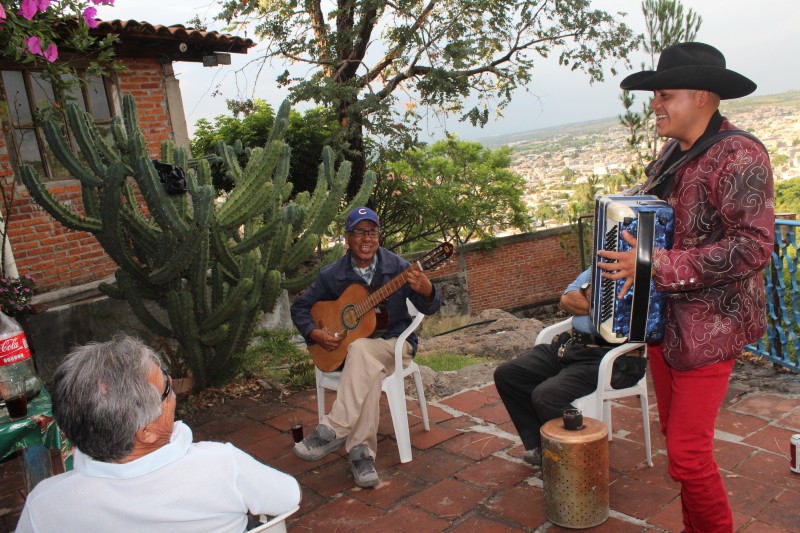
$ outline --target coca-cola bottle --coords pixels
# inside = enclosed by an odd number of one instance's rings
[[[20,376],[24,378],[26,387],[26,396],[30,399],[37,395],[41,389],[41,382],[36,373],[25,333],[19,323],[14,319],[0,312],[0,381],[11,377]]]

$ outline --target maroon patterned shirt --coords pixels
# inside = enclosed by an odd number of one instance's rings
[[[657,290],[670,293],[663,350],[666,361],[676,370],[687,370],[738,357],[745,345],[758,340],[766,330],[765,290],[762,272],[769,263],[774,241],[774,197],[772,173],[768,154],[760,144],[746,137],[734,135],[722,140],[678,171],[673,192],[666,198],[676,213],[673,250],[656,250],[653,259],[653,279]],[[737,129],[725,118],[720,130]]]

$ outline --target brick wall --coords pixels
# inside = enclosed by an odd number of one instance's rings
[[[17,180],[13,205],[8,221],[8,232],[14,255],[20,275],[28,273],[35,277],[40,292],[69,287],[100,279],[113,273],[115,266],[91,234],[66,229],[31,199],[23,185]],[[158,156],[161,142],[170,139],[172,135],[165,94],[162,70],[157,61],[150,59],[132,59],[124,61],[129,71],[117,75],[121,94],[133,94],[136,100],[141,129],[147,140],[148,150],[152,157]],[[80,186],[76,180],[63,180],[47,183],[48,190],[67,205],[82,214]],[[7,192],[14,177],[4,136],[10,133],[5,128],[4,135],[0,135],[0,177]]]
[[[479,244],[469,244],[458,249],[455,258],[446,266],[431,273],[431,279],[436,279],[460,274],[466,281],[470,314],[475,315],[486,309],[495,308],[509,310],[558,301],[563,290],[581,271],[579,254],[574,246],[575,239],[565,227],[498,239],[496,247],[485,251]]]

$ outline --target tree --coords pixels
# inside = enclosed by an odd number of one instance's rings
[[[334,222],[341,222],[349,209],[342,201],[350,175],[350,163],[344,162],[336,171],[332,149],[325,149],[315,192],[299,194],[291,201],[292,184],[288,180],[290,149],[281,139],[289,118],[289,104],[281,106],[266,147],[251,149],[245,165],[240,165],[231,149],[221,149],[221,156],[236,185],[224,198],[218,198],[212,185],[208,161],[200,159],[192,169],[184,151],[167,142],[162,145],[162,166],[150,160],[132,96],[126,95],[123,100],[124,120],[116,116],[108,134],[99,133],[90,116],[75,105],[68,106],[68,126],[80,149],[80,157],[69,148],[60,123],[52,118],[44,122],[45,135],[56,157],[81,183],[82,210],[54,198],[31,165],[22,165],[21,176],[32,197],[66,228],[91,232],[118,266],[115,284],[101,284],[100,290],[112,297],[126,300],[140,321],[157,335],[178,342],[177,358],[190,370],[197,390],[223,382],[235,373],[262,312],[271,312],[281,289],[299,290],[312,282],[317,271],[297,273],[298,266],[315,251],[320,235]],[[354,202],[365,202],[375,181],[370,172]],[[344,251],[338,244],[326,256],[329,263]],[[147,206],[139,204],[136,188]]]
[[[560,65],[588,73],[590,81],[602,81],[607,64],[626,57],[638,45],[631,30],[614,15],[592,8],[590,0],[570,0],[538,2],[527,0],[403,0],[395,3],[382,0],[341,0],[331,5],[318,0],[265,2],[225,0],[218,18],[229,23],[232,30],[243,31],[250,25],[266,45],[262,61],[281,60],[308,68],[298,78],[285,71],[277,80],[288,88],[291,100],[320,102],[336,113],[339,123],[346,128],[347,158],[353,162],[355,174],[350,193],[365,171],[364,134],[414,142],[422,109],[456,114],[478,126],[487,123],[491,106],[500,111],[509,103],[515,91],[531,82],[536,59],[556,55]],[[469,96],[478,98],[472,107],[464,103]]]
[[[462,244],[471,240],[487,238],[511,229],[528,230],[532,222],[523,198],[525,183],[521,177],[509,169],[511,149],[506,146],[496,150],[486,149],[479,143],[459,140],[451,135],[445,140],[426,146],[411,148],[387,164],[374,193],[372,200],[381,219],[382,239],[386,246],[393,249],[415,243],[415,249],[427,247],[428,243],[446,240]]]
[[[240,160],[245,161],[247,150],[265,145],[273,128],[275,116],[272,106],[262,99],[239,101],[228,100],[228,108],[232,114],[215,116],[213,123],[205,119],[199,119],[191,144],[192,156],[205,157],[218,155],[220,141],[229,146],[242,146],[237,151]],[[335,118],[323,108],[313,108],[302,113],[291,110],[284,138],[294,154],[290,162],[289,177],[293,184],[295,193],[313,190],[317,182],[317,174],[323,147],[331,146],[337,156],[341,155],[341,130]],[[222,162],[216,159],[211,166],[214,186],[218,189],[229,190],[234,182],[226,174]]]
[[[776,182],[775,187],[775,212],[790,213],[800,214],[800,178],[795,178]]]
[[[642,10],[646,25],[646,34],[642,35],[642,48],[649,56],[649,64],[642,62],[641,69],[656,69],[656,55],[665,48],[671,45],[694,40],[702,24],[702,18],[689,7],[684,13],[684,7],[680,0],[642,0]],[[626,112],[619,117],[621,123],[631,133],[626,142],[639,159],[639,165],[643,167],[658,155],[658,137],[653,119],[653,111],[649,108],[650,98],[642,103],[642,112],[634,112],[635,98],[631,91],[623,91],[620,97]],[[632,179],[638,177],[639,171],[632,170],[628,177]]]

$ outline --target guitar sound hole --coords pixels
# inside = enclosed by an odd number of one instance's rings
[[[353,330],[357,328],[359,322],[359,318],[354,305],[347,305],[342,311],[342,323],[344,327],[348,330]]]

